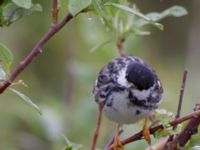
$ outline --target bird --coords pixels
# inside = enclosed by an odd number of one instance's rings
[[[110,120],[115,122],[119,125],[117,129],[118,131],[119,129],[120,125],[127,124],[133,124],[137,122],[142,119],[145,119],[144,127],[143,130],[147,129],[146,122],[147,118],[151,115],[154,110],[158,108],[161,103],[162,99],[163,90],[161,82],[158,77],[156,73],[151,66],[147,64],[140,58],[136,56],[121,56],[116,58],[115,58],[106,64],[100,71],[94,85],[93,92],[95,99],[96,103],[103,106],[103,111],[106,117]],[[115,146],[121,147],[118,132],[117,130],[115,138]],[[149,131],[147,136],[146,134],[146,140],[149,141],[148,137],[150,137]],[[148,132],[143,131],[144,134]]]

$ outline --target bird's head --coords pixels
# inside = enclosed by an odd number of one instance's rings
[[[129,83],[133,83],[136,88],[141,91],[144,90],[146,90],[153,86],[155,82],[156,77],[154,72],[147,66],[143,64],[139,63],[132,63],[127,66],[126,74],[126,78]]]

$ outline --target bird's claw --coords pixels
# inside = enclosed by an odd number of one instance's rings
[[[150,146],[151,144],[151,140],[149,127],[147,125],[147,119],[145,119],[143,130],[143,134],[144,138],[147,142]]]
[[[114,141],[114,150],[123,150],[123,146],[120,140],[118,135],[116,135]]]

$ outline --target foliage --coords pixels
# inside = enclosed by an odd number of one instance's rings
[[[4,81],[9,74],[10,67],[12,63],[14,58],[13,59],[13,55],[9,49],[4,45],[0,43],[0,81]],[[33,103],[31,99],[22,93],[12,88],[10,88],[10,92],[11,91],[20,97],[22,101],[23,100],[26,103],[31,106],[38,112],[40,113],[38,114],[41,114],[41,110],[40,109],[37,105]]]
[[[66,136],[63,136],[66,143],[66,147],[62,150],[77,150],[81,148],[82,146],[82,145],[71,142]]]
[[[175,130],[169,123],[171,121],[175,119],[175,115],[171,112],[166,111],[168,110],[162,109],[157,109],[154,113],[155,117],[156,115],[156,120],[154,124],[152,125],[158,124],[162,124],[164,128],[163,130],[158,130],[154,135],[154,137],[160,139],[162,137],[168,136],[170,135],[174,135],[180,133],[181,129],[182,131],[182,126],[180,123]]]
[[[187,13],[186,9],[180,6],[173,6],[167,9],[162,12],[152,12],[147,14],[143,14],[134,4],[133,7],[128,7],[131,5],[128,1],[124,0],[111,0],[103,1],[97,0],[93,0],[91,4],[93,9],[92,13],[96,15],[106,27],[113,35],[113,39],[115,40],[122,39],[124,40],[130,36],[141,35],[149,35],[150,33],[149,31],[145,31],[144,32],[143,27],[150,24],[156,27],[161,30],[163,30],[164,26],[157,21],[161,21],[160,20],[170,16],[175,17],[180,17],[186,15],[187,15]],[[103,42],[102,45],[105,45],[105,42]]]
[[[22,17],[28,15],[29,15],[34,12],[41,12],[42,10],[42,8],[40,4],[33,4],[31,0],[4,0],[0,6],[0,26],[8,26],[12,23],[16,21]]]
[[[26,103],[32,107],[40,114],[42,114],[41,110],[40,109],[37,105],[33,103],[31,99],[22,93],[12,88],[10,88],[11,91],[17,95]]]
[[[0,67],[2,74],[4,71],[7,75],[9,73],[10,67],[13,61],[13,56],[9,49],[4,45],[0,43]],[[1,77],[3,78],[0,78],[1,81],[4,77]]]
[[[91,3],[91,0],[83,0],[85,1],[77,0],[69,0],[69,7],[68,8],[70,13],[74,16],[76,15],[84,9],[88,7]]]

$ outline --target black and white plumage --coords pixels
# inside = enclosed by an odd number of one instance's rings
[[[158,108],[159,104],[160,104],[163,91],[160,81],[157,76],[153,69],[148,65],[143,62],[140,58],[133,56],[125,56],[116,58],[104,66],[100,72],[95,84],[93,91],[94,96],[97,103],[104,103],[104,111],[107,117],[111,120],[118,123],[123,124],[135,123],[137,121],[150,115],[154,109]]]

